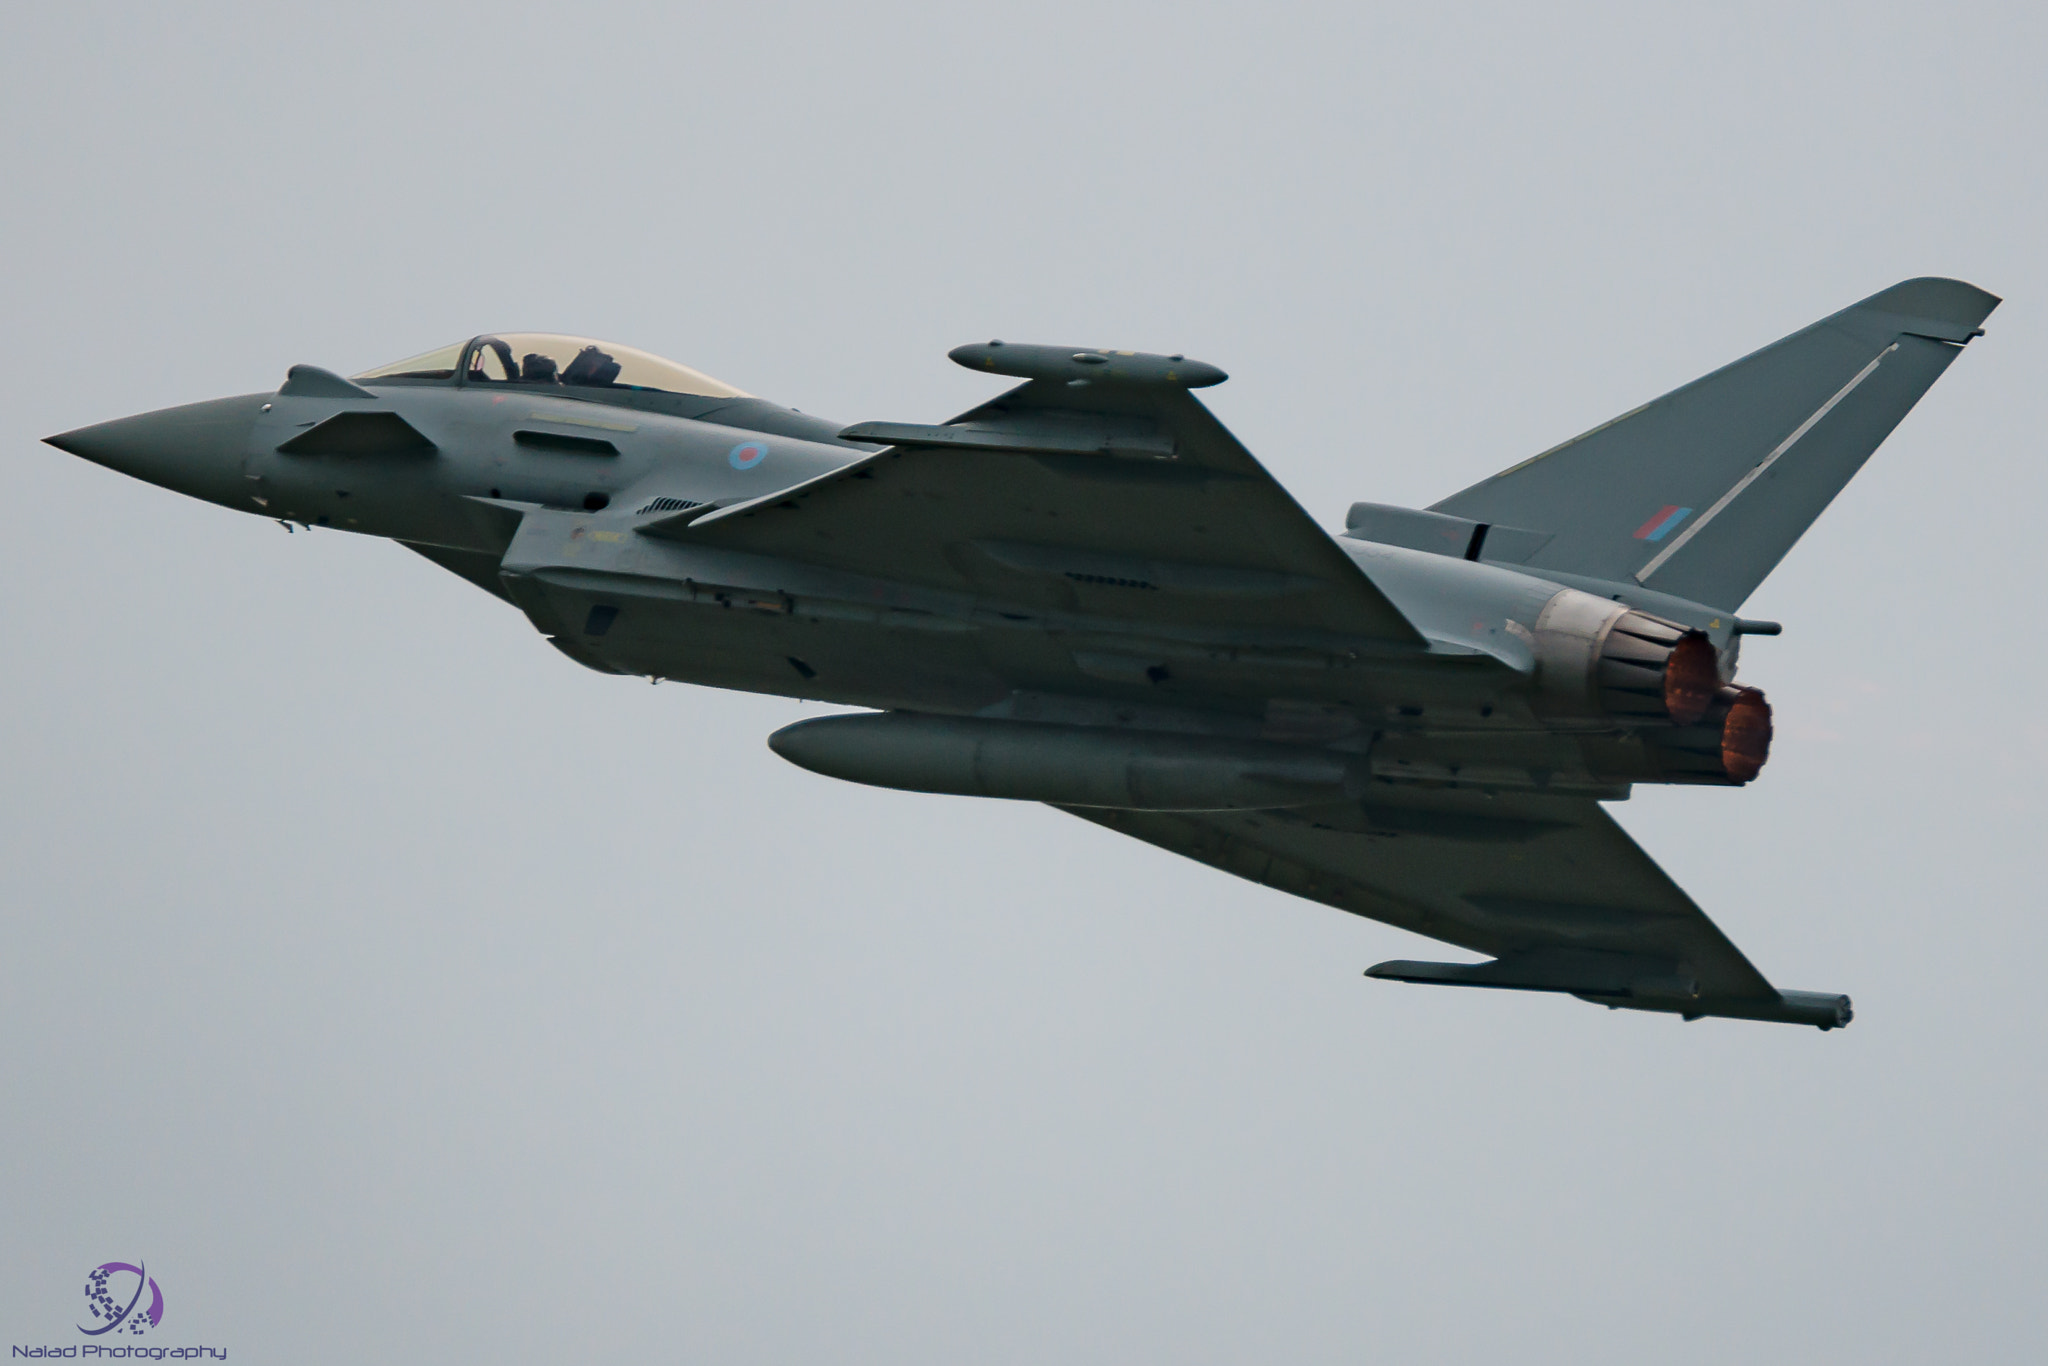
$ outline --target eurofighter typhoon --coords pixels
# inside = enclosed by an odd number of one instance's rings
[[[169,489],[260,516],[390,538],[513,605],[563,654],[596,671],[837,702],[864,710],[798,722],[767,737],[777,755],[822,775],[898,789],[1039,802],[1255,882],[1483,954],[1482,962],[1385,961],[1368,975],[1403,982],[1566,993],[1606,1007],[1840,1027],[1852,1018],[1847,996],[1776,988],[1602,809],[1640,783],[1744,786],[1765,767],[1773,726],[1764,692],[1735,678],[1741,639],[1780,627],[1737,615],[1745,600],[1970,340],[1999,299],[1960,281],[1924,277],[1899,284],[1424,510],[1356,503],[1341,536],[1328,535],[1191,393],[1227,376],[1186,356],[989,342],[952,351],[961,366],[1022,382],[950,422],[829,424],[630,347],[553,334],[490,334],[349,378],[300,364],[278,390],[145,413],[48,438],[59,449]]]

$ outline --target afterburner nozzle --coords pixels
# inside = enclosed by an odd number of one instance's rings
[[[1732,781],[1745,784],[1758,776],[1768,757],[1773,731],[1771,709],[1762,691],[1752,688],[1742,688],[1731,702],[1727,715],[1722,724],[1720,749],[1723,766]]]
[[[1692,725],[1647,726],[1628,734],[1586,737],[1581,741],[1590,770],[1601,778],[1619,782],[1743,785],[1757,778],[1768,760],[1772,736],[1772,710],[1762,691],[1728,684],[1718,688],[1710,706]]]
[[[1537,619],[1534,632],[1540,710],[1547,715],[1609,718],[1626,723],[1694,725],[1702,720],[1713,706],[1723,685],[1721,655],[1705,632],[1572,589],[1562,589],[1548,601]]]
[[[1697,723],[1712,706],[1721,683],[1719,656],[1709,639],[1701,632],[1686,633],[1672,649],[1663,669],[1663,691],[1665,707],[1672,719],[1682,725]]]

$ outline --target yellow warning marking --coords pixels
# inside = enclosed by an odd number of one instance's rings
[[[606,421],[575,414],[537,410],[527,413],[530,419],[625,433],[637,431],[637,426]]]

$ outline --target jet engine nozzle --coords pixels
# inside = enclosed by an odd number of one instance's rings
[[[1589,736],[1581,741],[1591,772],[1610,781],[1718,785],[1743,785],[1758,777],[1768,758],[1772,734],[1772,710],[1762,691],[1752,688],[1725,685],[1717,689],[1711,703],[1697,721],[1689,725],[1646,728],[1604,736]]]
[[[1697,724],[1709,713],[1723,684],[1719,654],[1706,634],[1577,590],[1564,589],[1550,599],[1537,619],[1535,633],[1540,711],[1558,717],[1611,718],[1627,722]]]
[[[1747,783],[1759,775],[1768,757],[1773,731],[1771,709],[1763,693],[1755,688],[1732,689],[1737,695],[1727,701],[1727,712],[1720,732],[1720,754],[1724,770],[1734,783]]]
[[[1072,806],[1151,810],[1277,809],[1341,801],[1361,789],[1365,771],[1357,756],[1327,750],[1230,738],[885,711],[817,718],[782,728],[768,738],[776,754],[804,768],[844,780],[911,791],[1038,801]]]
[[[1642,711],[1661,715],[1684,726],[1698,722],[1711,707],[1721,683],[1718,654],[1703,632],[1682,630],[1639,612],[1627,612],[1616,621],[1602,647],[1598,665],[1600,699],[1609,712],[1619,715]]]

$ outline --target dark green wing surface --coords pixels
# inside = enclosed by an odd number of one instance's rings
[[[1417,646],[1422,638],[1331,539],[1166,367],[1168,358],[1141,358],[1162,372],[1121,378],[1122,361],[1076,368],[1087,380],[1035,379],[943,426],[872,423],[846,429],[849,439],[892,443],[877,454],[774,495],[651,531],[690,543],[756,552],[1044,608],[1159,623],[1316,629]]]
[[[1267,886],[1492,956],[1483,964],[1387,963],[1372,974],[1407,981],[1567,992],[1629,1008],[1831,1025],[1847,1022],[1847,999],[1778,992],[1696,905],[1594,801],[1576,798],[1391,789],[1359,803],[1286,812],[1165,813],[1069,807],[1072,814]]]
[[[1632,579],[1658,591],[1732,610],[1748,597],[1979,329],[1999,299],[1961,281],[1926,277],[1901,283],[1435,505],[1433,510],[1482,523],[1548,534],[1526,565],[1620,582]]]

